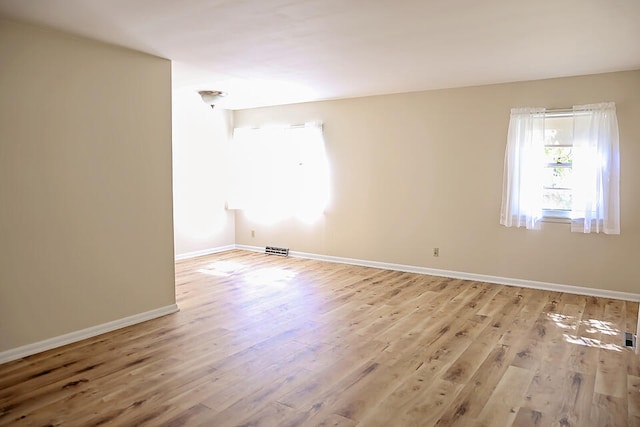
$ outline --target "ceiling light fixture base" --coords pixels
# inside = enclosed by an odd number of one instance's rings
[[[212,110],[215,106],[215,103],[220,101],[223,98],[227,96],[227,93],[221,91],[207,90],[203,90],[198,92],[200,95],[204,103],[211,106]]]

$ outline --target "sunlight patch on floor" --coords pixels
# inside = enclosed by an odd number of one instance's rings
[[[245,275],[244,278],[245,282],[253,286],[266,286],[279,288],[280,287],[286,287],[291,280],[297,276],[297,272],[281,268],[263,268]]]
[[[621,331],[616,327],[614,323],[595,319],[582,320],[578,321],[576,317],[555,313],[548,313],[547,316],[554,322],[557,327],[567,331],[577,331],[580,325],[585,326],[585,333],[592,334],[598,333],[611,336],[621,335]],[[598,348],[621,352],[623,346],[614,344],[602,342],[600,339],[585,337],[564,333],[563,336],[565,341],[572,344]]]
[[[590,347],[601,348],[599,349],[610,350],[620,352],[622,351],[622,346],[617,345],[609,343],[604,343],[600,340],[591,338],[583,337],[572,336],[567,334],[563,334],[565,341],[569,343],[574,344]]]
[[[212,263],[208,265],[204,268],[196,270],[200,273],[220,277],[228,277],[232,273],[238,272],[243,270],[247,268],[244,264],[236,262],[230,261],[217,261],[219,262]]]
[[[576,318],[572,316],[569,316],[556,313],[547,313],[548,317],[555,323],[557,327],[567,330],[576,330],[578,326],[578,322],[575,322]]]

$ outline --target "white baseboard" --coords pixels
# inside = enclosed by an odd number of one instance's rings
[[[495,276],[414,266],[356,259],[293,251],[288,254],[293,257],[370,267],[382,269],[461,279],[543,290],[568,293],[629,301],[640,302],[640,294],[561,284]],[[236,249],[246,250],[256,252],[264,252],[264,248],[244,245],[235,245]]]
[[[167,306],[119,319],[84,329],[23,346],[0,352],[0,364],[38,353],[105,333],[163,316],[177,312],[180,308],[175,304]]]
[[[250,251],[252,252],[265,253],[265,247],[261,247],[245,245],[241,245],[235,244],[235,249]],[[291,250],[289,253],[290,256],[293,256]]]
[[[222,252],[235,249],[237,245],[228,245],[220,247],[212,248],[196,251],[185,253],[175,255],[175,260],[177,261],[196,257],[201,256]]]
[[[640,294],[569,285],[519,279],[422,267],[349,258],[293,251],[288,254],[293,257],[369,267],[421,274],[492,283],[559,292],[640,302]],[[48,339],[16,348],[0,352],[0,364],[4,363],[88,338],[173,313],[179,310],[176,304],[163,307],[145,312]],[[244,245],[229,245],[222,247],[177,255],[176,260],[185,259],[237,249],[255,252],[264,253],[264,247],[260,247]],[[640,335],[640,311],[637,334]]]
[[[639,308],[638,315],[638,319],[636,337],[636,354],[639,354],[640,356],[640,345],[638,345],[638,341],[640,338],[640,306]]]

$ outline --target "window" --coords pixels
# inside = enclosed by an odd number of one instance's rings
[[[572,207],[573,184],[572,180],[573,176],[573,117],[572,113],[546,113],[544,119],[544,163],[543,170],[542,213],[544,217],[554,217],[569,218]]]
[[[603,232],[607,234],[620,234],[619,205],[619,152],[618,127],[614,103],[601,103],[574,107],[568,112],[547,111],[543,108],[526,108],[512,109],[510,119],[504,171],[501,223],[508,227],[524,227],[535,230],[543,218],[562,217],[571,219],[571,230],[577,232]]]
[[[272,223],[285,218],[296,217],[306,222],[311,222],[323,213],[328,199],[328,166],[324,146],[322,123],[309,123],[300,126],[258,128],[235,128],[231,148],[231,179],[227,205],[228,209],[241,209],[251,219],[264,223]]]

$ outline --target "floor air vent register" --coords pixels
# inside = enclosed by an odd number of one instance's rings
[[[629,332],[625,332],[623,335],[623,343],[625,347],[632,348],[636,348],[636,337],[633,333]]]
[[[265,254],[282,256],[286,258],[289,254],[289,249],[287,248],[283,248],[272,246],[266,246],[265,249]]]

